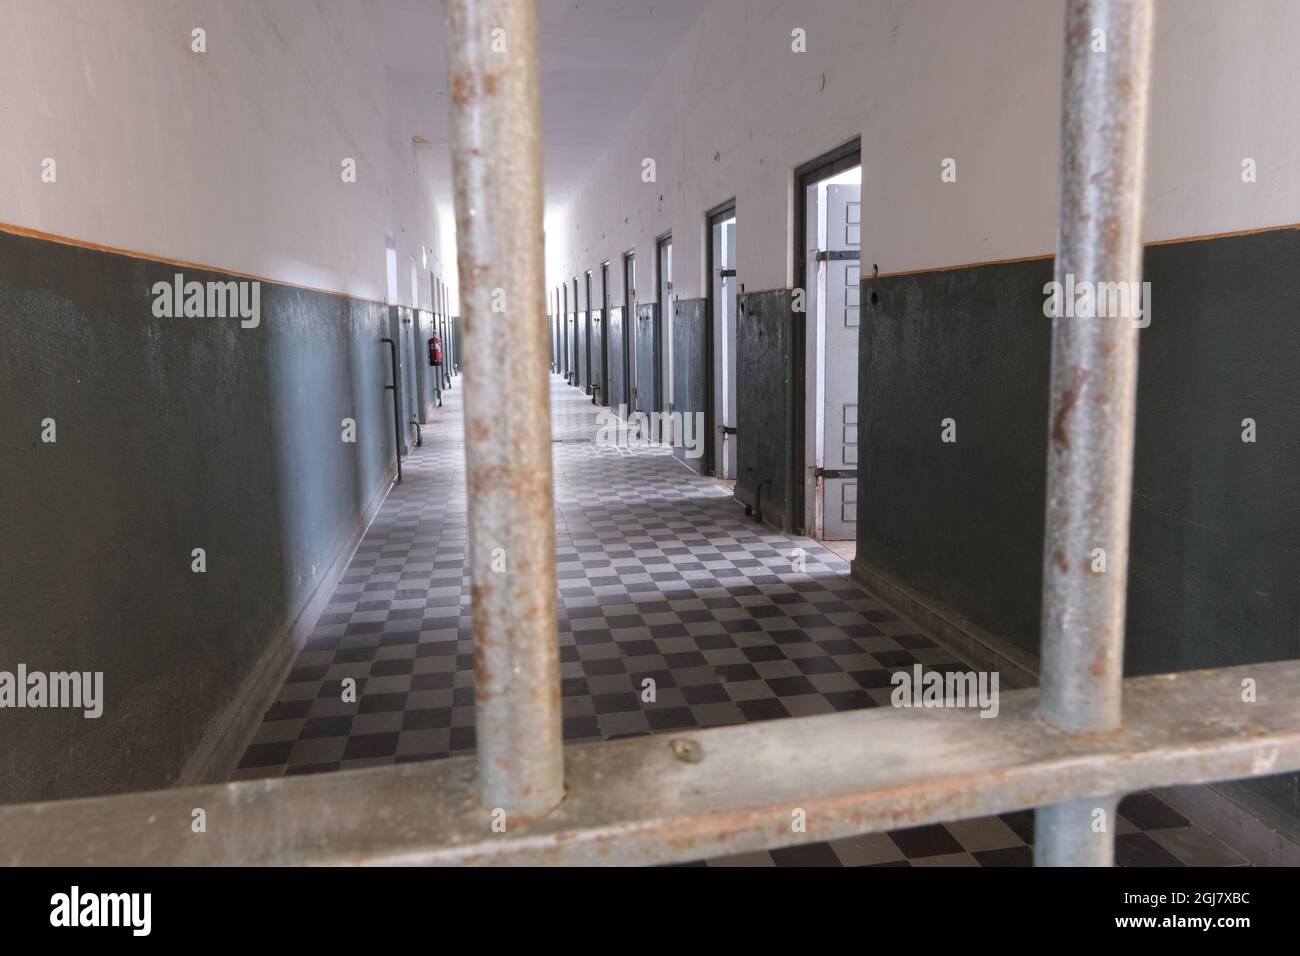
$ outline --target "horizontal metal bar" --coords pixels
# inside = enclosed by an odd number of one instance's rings
[[[827,469],[819,467],[815,469],[816,477],[831,479],[853,479],[857,477],[857,469]]]
[[[1003,812],[1154,787],[1276,774],[1300,769],[1300,660],[1125,680],[1125,726],[1111,734],[1071,735],[1040,719],[1035,689],[1003,694],[993,719],[973,709],[882,708],[566,747],[567,798],[549,815],[526,822],[497,816],[477,798],[475,758],[0,808],[0,863],[72,865],[303,864],[648,864],[695,859]],[[206,810],[207,833],[190,831],[195,808]],[[1242,681],[1255,680],[1257,701],[1243,702]]]
[[[860,260],[860,250],[823,250],[818,252],[817,259],[821,261],[856,261]]]

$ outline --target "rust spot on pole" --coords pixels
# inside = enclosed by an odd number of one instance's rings
[[[488,700],[492,697],[489,687],[492,682],[493,677],[486,660],[483,647],[480,643],[475,646],[474,654],[476,686],[475,692],[477,699]]]
[[[451,76],[451,91],[454,102],[459,106],[469,106],[477,101],[477,86],[473,74],[461,73]]]
[[[1097,647],[1091,670],[1092,676],[1100,678],[1106,676],[1108,672],[1106,648],[1103,644]]]
[[[1061,447],[1068,449],[1070,445],[1067,423],[1070,414],[1078,399],[1078,392],[1071,387],[1063,392],[1053,421],[1052,430],[1052,437],[1054,442]]]

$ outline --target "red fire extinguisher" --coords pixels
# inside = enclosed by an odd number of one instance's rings
[[[442,365],[442,346],[440,337],[436,335],[428,339],[428,353],[430,366],[438,366]]]

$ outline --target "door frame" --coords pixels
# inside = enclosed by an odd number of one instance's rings
[[[569,316],[567,283],[561,281],[560,285],[561,297],[561,323],[563,344],[562,349],[561,374],[565,378],[566,384],[570,383],[569,328]]]
[[[791,392],[787,397],[787,433],[793,437],[787,450],[788,464],[787,476],[790,504],[786,521],[787,529],[797,534],[811,534],[816,525],[807,521],[809,503],[806,488],[808,390],[807,371],[807,310],[793,313],[793,331],[790,374]],[[861,137],[856,138],[794,169],[793,184],[795,193],[793,243],[794,287],[804,290],[807,302],[806,233],[807,229],[806,192],[808,186],[861,164]]]
[[[634,386],[635,338],[637,324],[637,307],[635,299],[635,251],[631,250],[624,253],[622,258],[624,299],[623,343],[624,386],[628,417],[635,408],[636,402]]]
[[[592,373],[592,330],[593,326],[592,287],[592,274],[590,269],[584,271],[587,310],[586,308],[584,326],[585,331],[584,346],[584,354],[585,362],[583,366],[586,376],[585,394],[592,395],[595,378]]]
[[[581,364],[579,358],[577,345],[581,337],[579,324],[581,313],[579,306],[580,302],[579,293],[579,277],[575,275],[572,280],[573,294],[573,306],[574,324],[572,336],[574,344],[572,362],[574,376],[572,384],[582,388],[581,375]]]
[[[656,347],[655,366],[655,397],[656,411],[667,412],[671,403],[675,407],[676,400],[675,393],[670,396],[669,389],[675,387],[671,366],[672,357],[671,338],[673,328],[672,315],[674,291],[672,277],[668,277],[668,301],[663,301],[665,286],[663,268],[665,249],[671,249],[673,242],[672,232],[668,231],[657,237],[655,244],[655,293],[658,306],[653,333]],[[663,441],[662,418],[661,427],[655,440]]]
[[[601,263],[602,314],[601,343],[600,347],[601,359],[601,384],[600,405],[613,408],[610,384],[610,372],[611,366],[609,341],[612,323],[610,312],[609,280],[610,272],[610,260],[606,260]]]
[[[737,238],[739,234],[739,220],[736,210],[736,198],[733,198],[709,210],[705,216],[706,291],[706,353],[707,357],[705,373],[706,389],[705,429],[708,436],[704,466],[705,474],[718,478],[720,442],[716,433],[714,410],[721,403],[714,390],[718,385],[714,371],[718,358],[715,353],[718,347],[715,330],[716,320],[713,298],[713,274],[714,268],[713,227],[732,218],[737,218]],[[740,287],[737,279],[736,297],[739,308]],[[725,354],[720,361],[726,362]],[[737,272],[740,263],[737,257]]]

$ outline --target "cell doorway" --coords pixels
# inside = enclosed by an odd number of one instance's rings
[[[855,542],[857,534],[857,467],[859,458],[858,339],[860,321],[861,167],[857,145],[801,176],[802,204],[801,254],[805,299],[803,375],[803,529],[813,537],[830,542]]]
[[[709,216],[710,235],[709,260],[711,279],[710,311],[711,315],[711,363],[712,395],[710,460],[713,476],[729,482],[735,481],[737,470],[736,415],[736,375],[737,369],[736,326],[738,289],[736,263],[736,218],[734,202],[713,212]]]

